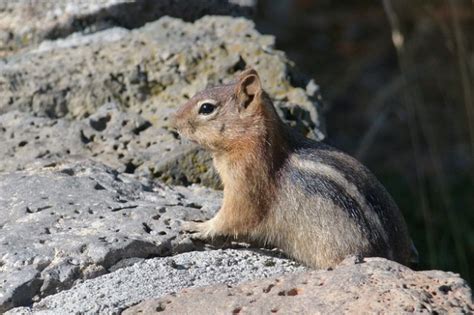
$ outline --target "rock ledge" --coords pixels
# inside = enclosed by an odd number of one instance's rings
[[[472,313],[474,309],[472,293],[467,283],[457,275],[449,272],[435,271],[424,271],[416,272],[404,266],[382,258],[368,258],[364,263],[355,263],[354,258],[349,258],[333,270],[321,270],[295,274],[260,280],[234,286],[218,285],[196,289],[186,289],[171,295],[143,302],[124,311],[123,314],[233,314],[241,313],[248,314],[268,314],[272,313],[291,314],[310,314],[314,313],[327,314],[344,313],[349,314],[360,313],[371,314],[380,313],[400,314],[404,313],[463,314]]]

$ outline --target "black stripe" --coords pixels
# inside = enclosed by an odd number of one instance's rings
[[[300,147],[294,151],[301,159],[321,163],[330,166],[342,174],[348,182],[353,183],[366,200],[368,205],[376,214],[384,227],[386,228],[391,224],[392,218],[391,208],[394,206],[390,196],[382,185],[378,181],[373,174],[359,162],[354,159],[354,163],[349,164],[345,161],[339,159],[334,155],[338,153],[345,154],[340,151],[329,146],[322,144],[304,141],[306,143],[300,143]]]
[[[387,246],[377,227],[371,222],[367,218],[361,206],[351,195],[346,192],[345,188],[340,186],[340,185],[330,178],[321,174],[305,171],[294,167],[288,172],[290,175],[289,177],[292,184],[297,186],[303,190],[310,196],[321,197],[329,200],[349,214],[349,215],[361,229],[362,233],[367,236],[369,241],[377,252],[381,254],[385,254]]]

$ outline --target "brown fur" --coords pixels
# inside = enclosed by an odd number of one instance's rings
[[[406,263],[410,260],[410,241],[405,224],[394,202],[375,178],[358,162],[343,153],[295,134],[279,118],[270,99],[263,90],[257,73],[251,69],[243,72],[234,84],[207,89],[197,94],[178,110],[174,118],[174,124],[181,134],[201,144],[212,152],[215,166],[221,177],[224,187],[224,200],[221,208],[214,218],[203,223],[187,222],[184,229],[195,231],[198,238],[207,238],[222,235],[245,237],[278,246],[291,256],[313,267],[325,267],[333,265],[341,260],[347,255],[382,256]],[[211,114],[198,113],[203,103],[213,104],[215,109]]]

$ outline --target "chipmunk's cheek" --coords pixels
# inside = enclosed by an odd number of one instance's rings
[[[214,139],[208,128],[202,127],[204,128],[197,128],[195,132],[190,138],[202,146],[210,148],[215,140]]]
[[[188,130],[189,134],[192,134],[196,132],[196,123],[192,121],[188,121],[187,126],[186,126]]]

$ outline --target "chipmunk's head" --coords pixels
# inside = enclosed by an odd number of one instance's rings
[[[252,137],[258,137],[265,127],[266,115],[277,115],[270,100],[263,91],[259,77],[256,71],[252,69],[247,69],[239,75],[235,83],[205,89],[194,96],[178,110],[171,122],[181,135],[202,145],[209,149],[216,151],[235,148],[237,142],[247,142],[252,141]]]

